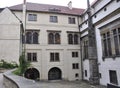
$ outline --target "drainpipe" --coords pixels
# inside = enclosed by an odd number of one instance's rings
[[[82,73],[81,71],[82,79],[83,81],[83,66],[82,53],[82,48],[81,37],[80,28],[79,24],[80,26],[79,17],[81,16],[77,16],[78,26],[80,39],[80,50],[81,62],[81,69]]]
[[[23,22],[23,26],[24,32],[23,34],[25,39],[25,43],[23,45],[23,53],[25,56],[26,46],[26,38],[25,34],[26,26],[26,0],[24,0],[23,5],[23,20],[22,18]]]

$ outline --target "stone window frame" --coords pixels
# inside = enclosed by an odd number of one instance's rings
[[[67,33],[68,37],[68,44],[73,45],[78,45],[80,43],[79,38],[79,33],[77,32],[69,32]]]
[[[35,52],[27,52],[27,61],[33,62],[37,62],[37,53]]]
[[[79,63],[73,63],[72,65],[72,69],[79,69]]]
[[[37,21],[37,14],[33,14],[32,13],[28,14],[28,21]]]
[[[116,45],[114,43],[114,36],[113,32],[114,30],[118,30],[119,29],[120,30],[119,22],[116,22],[112,25],[107,25],[107,26],[100,29],[101,38],[102,44],[102,49],[103,57],[102,57],[104,62],[105,58],[111,58],[115,59],[116,57],[120,57],[120,52],[119,55],[116,55],[115,50]],[[103,40],[103,36],[101,36],[105,33],[106,33],[109,32],[110,34],[111,43],[112,55],[106,56],[104,54],[104,49]],[[118,31],[117,33],[117,37],[119,37],[118,41],[119,42],[118,46],[119,44],[119,53],[120,51],[120,33],[119,31],[119,36],[118,35]]]
[[[58,16],[55,16],[51,15],[49,19],[50,22],[54,23],[58,23]]]
[[[117,71],[115,70],[109,70],[109,73],[110,83],[118,85],[118,84]]]
[[[48,44],[61,44],[61,32],[59,31],[48,31]]]
[[[60,53],[58,52],[50,52],[50,62],[60,62]]]
[[[74,17],[68,17],[68,23],[71,24],[76,24],[76,18]]]
[[[25,40],[26,44],[39,44],[39,30],[26,30],[25,33]],[[29,35],[26,34],[30,33],[29,34]],[[34,36],[34,34],[35,34],[35,35]],[[36,34],[37,34],[37,35],[36,36]]]
[[[75,58],[79,57],[79,54],[77,50],[76,52],[72,52],[72,57]]]

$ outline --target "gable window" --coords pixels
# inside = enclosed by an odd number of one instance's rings
[[[39,36],[38,31],[34,31],[30,30],[32,31],[26,31],[26,43],[29,44],[38,44],[38,38]]]
[[[28,14],[28,21],[37,21],[37,14]]]
[[[72,66],[73,69],[79,69],[79,63],[73,63]]]
[[[60,53],[54,52],[56,53],[52,52],[54,53],[50,53],[50,60],[51,62],[55,62],[60,61],[59,54]]]
[[[57,23],[58,21],[58,20],[57,16],[50,16],[50,22]]]
[[[68,33],[68,44],[79,44],[78,38],[79,40],[78,33]]]
[[[78,57],[78,52],[72,52],[72,57]]]
[[[31,62],[36,62],[37,60],[37,53],[27,53],[27,60]]]
[[[110,70],[109,73],[110,79],[110,83],[117,84],[118,84],[117,75],[116,71],[112,70]]]
[[[60,33],[58,32],[49,32],[48,35],[48,43],[51,44],[60,44],[61,40],[60,37]]]
[[[75,24],[75,18],[71,17],[68,17],[68,23],[71,24]]]

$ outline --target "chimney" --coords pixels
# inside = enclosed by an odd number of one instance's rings
[[[68,7],[71,11],[72,9],[72,2],[71,0],[68,4]]]

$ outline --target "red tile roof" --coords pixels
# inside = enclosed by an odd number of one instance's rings
[[[49,12],[63,14],[77,15],[81,15],[84,11],[84,9],[74,8],[72,8],[72,10],[67,7],[63,6],[53,5],[44,4],[32,3],[28,2],[30,3],[27,2],[26,6],[27,4],[27,11],[31,11],[42,12]],[[21,11],[23,6],[21,5],[23,4],[19,4],[14,6],[9,7],[9,9],[14,10],[16,10]]]

